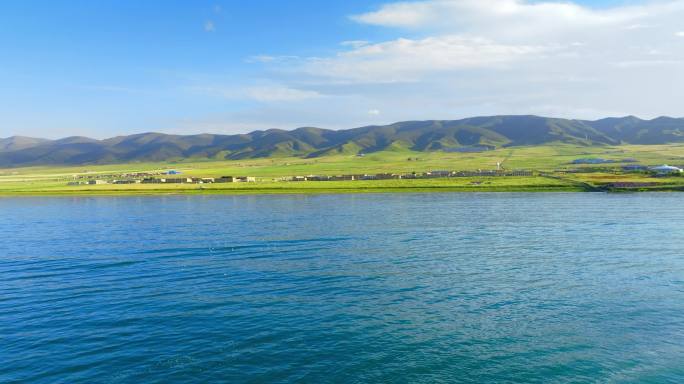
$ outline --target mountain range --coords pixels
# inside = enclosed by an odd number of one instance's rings
[[[563,143],[590,146],[628,144],[659,144],[684,142],[684,118],[661,117],[651,120],[643,120],[632,116],[591,121],[530,116],[493,116],[451,120],[407,121],[381,126],[371,126],[342,130],[335,130],[307,127],[290,130],[272,129],[236,135],[203,134],[193,135],[173,135],[158,133],[144,133],[99,140],[83,137],[71,137],[53,140],[16,136],[0,140],[0,167],[12,167],[38,165],[75,165],[177,160],[186,158],[201,159],[240,159],[287,156],[316,157],[332,154],[362,154],[394,149],[407,149],[415,151],[451,151],[473,147],[493,148]]]

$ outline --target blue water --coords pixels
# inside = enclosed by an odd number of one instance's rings
[[[400,194],[392,195],[93,198],[0,198],[0,383],[448,383],[456,382],[631,383],[684,382],[684,194]]]

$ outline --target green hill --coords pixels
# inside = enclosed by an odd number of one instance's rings
[[[410,121],[381,126],[370,126],[344,130],[330,130],[310,127],[288,130],[273,129],[237,135],[222,135],[206,134],[181,136],[156,133],[148,133],[98,140],[82,137],[73,137],[57,140],[49,140],[20,137],[0,139],[0,167],[10,167],[34,165],[71,165],[121,163],[139,161],[165,161],[189,158],[200,159],[240,159],[289,156],[314,157],[336,154],[366,154],[384,150],[449,151],[470,148],[493,148],[538,145],[557,142],[589,146],[627,144],[659,144],[684,142],[684,119],[664,117],[651,120],[643,120],[632,116],[621,118],[610,118],[594,121],[561,119],[532,116],[495,116],[452,120]]]

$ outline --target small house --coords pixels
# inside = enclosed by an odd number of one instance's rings
[[[437,170],[435,171],[431,171],[426,174],[427,177],[432,178],[440,178],[453,176],[451,171],[443,170]]]
[[[533,172],[528,170],[514,170],[506,173],[505,172],[505,176],[525,177],[529,177],[533,176]]]
[[[193,183],[193,179],[191,178],[168,178],[164,179],[160,179],[162,183],[173,184],[192,183]]]
[[[356,180],[356,176],[354,175],[339,175],[335,176],[331,176],[329,180],[334,181],[352,181]]]
[[[311,181],[328,181],[332,180],[332,178],[331,176],[323,175],[313,175],[306,178]]]
[[[217,183],[230,183],[235,182],[235,178],[232,176],[222,176],[220,177],[215,179],[214,182]]]

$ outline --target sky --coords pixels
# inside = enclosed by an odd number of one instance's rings
[[[19,135],[52,138],[80,135],[101,138],[152,131],[179,134],[211,133],[236,134],[261,129],[309,126],[338,129],[408,120],[453,119],[483,115],[526,114],[585,119],[632,115],[644,118],[684,115],[684,0],[602,0],[590,1],[474,0],[372,1],[350,0],[214,0],[59,0],[7,0],[0,2],[0,137]]]

